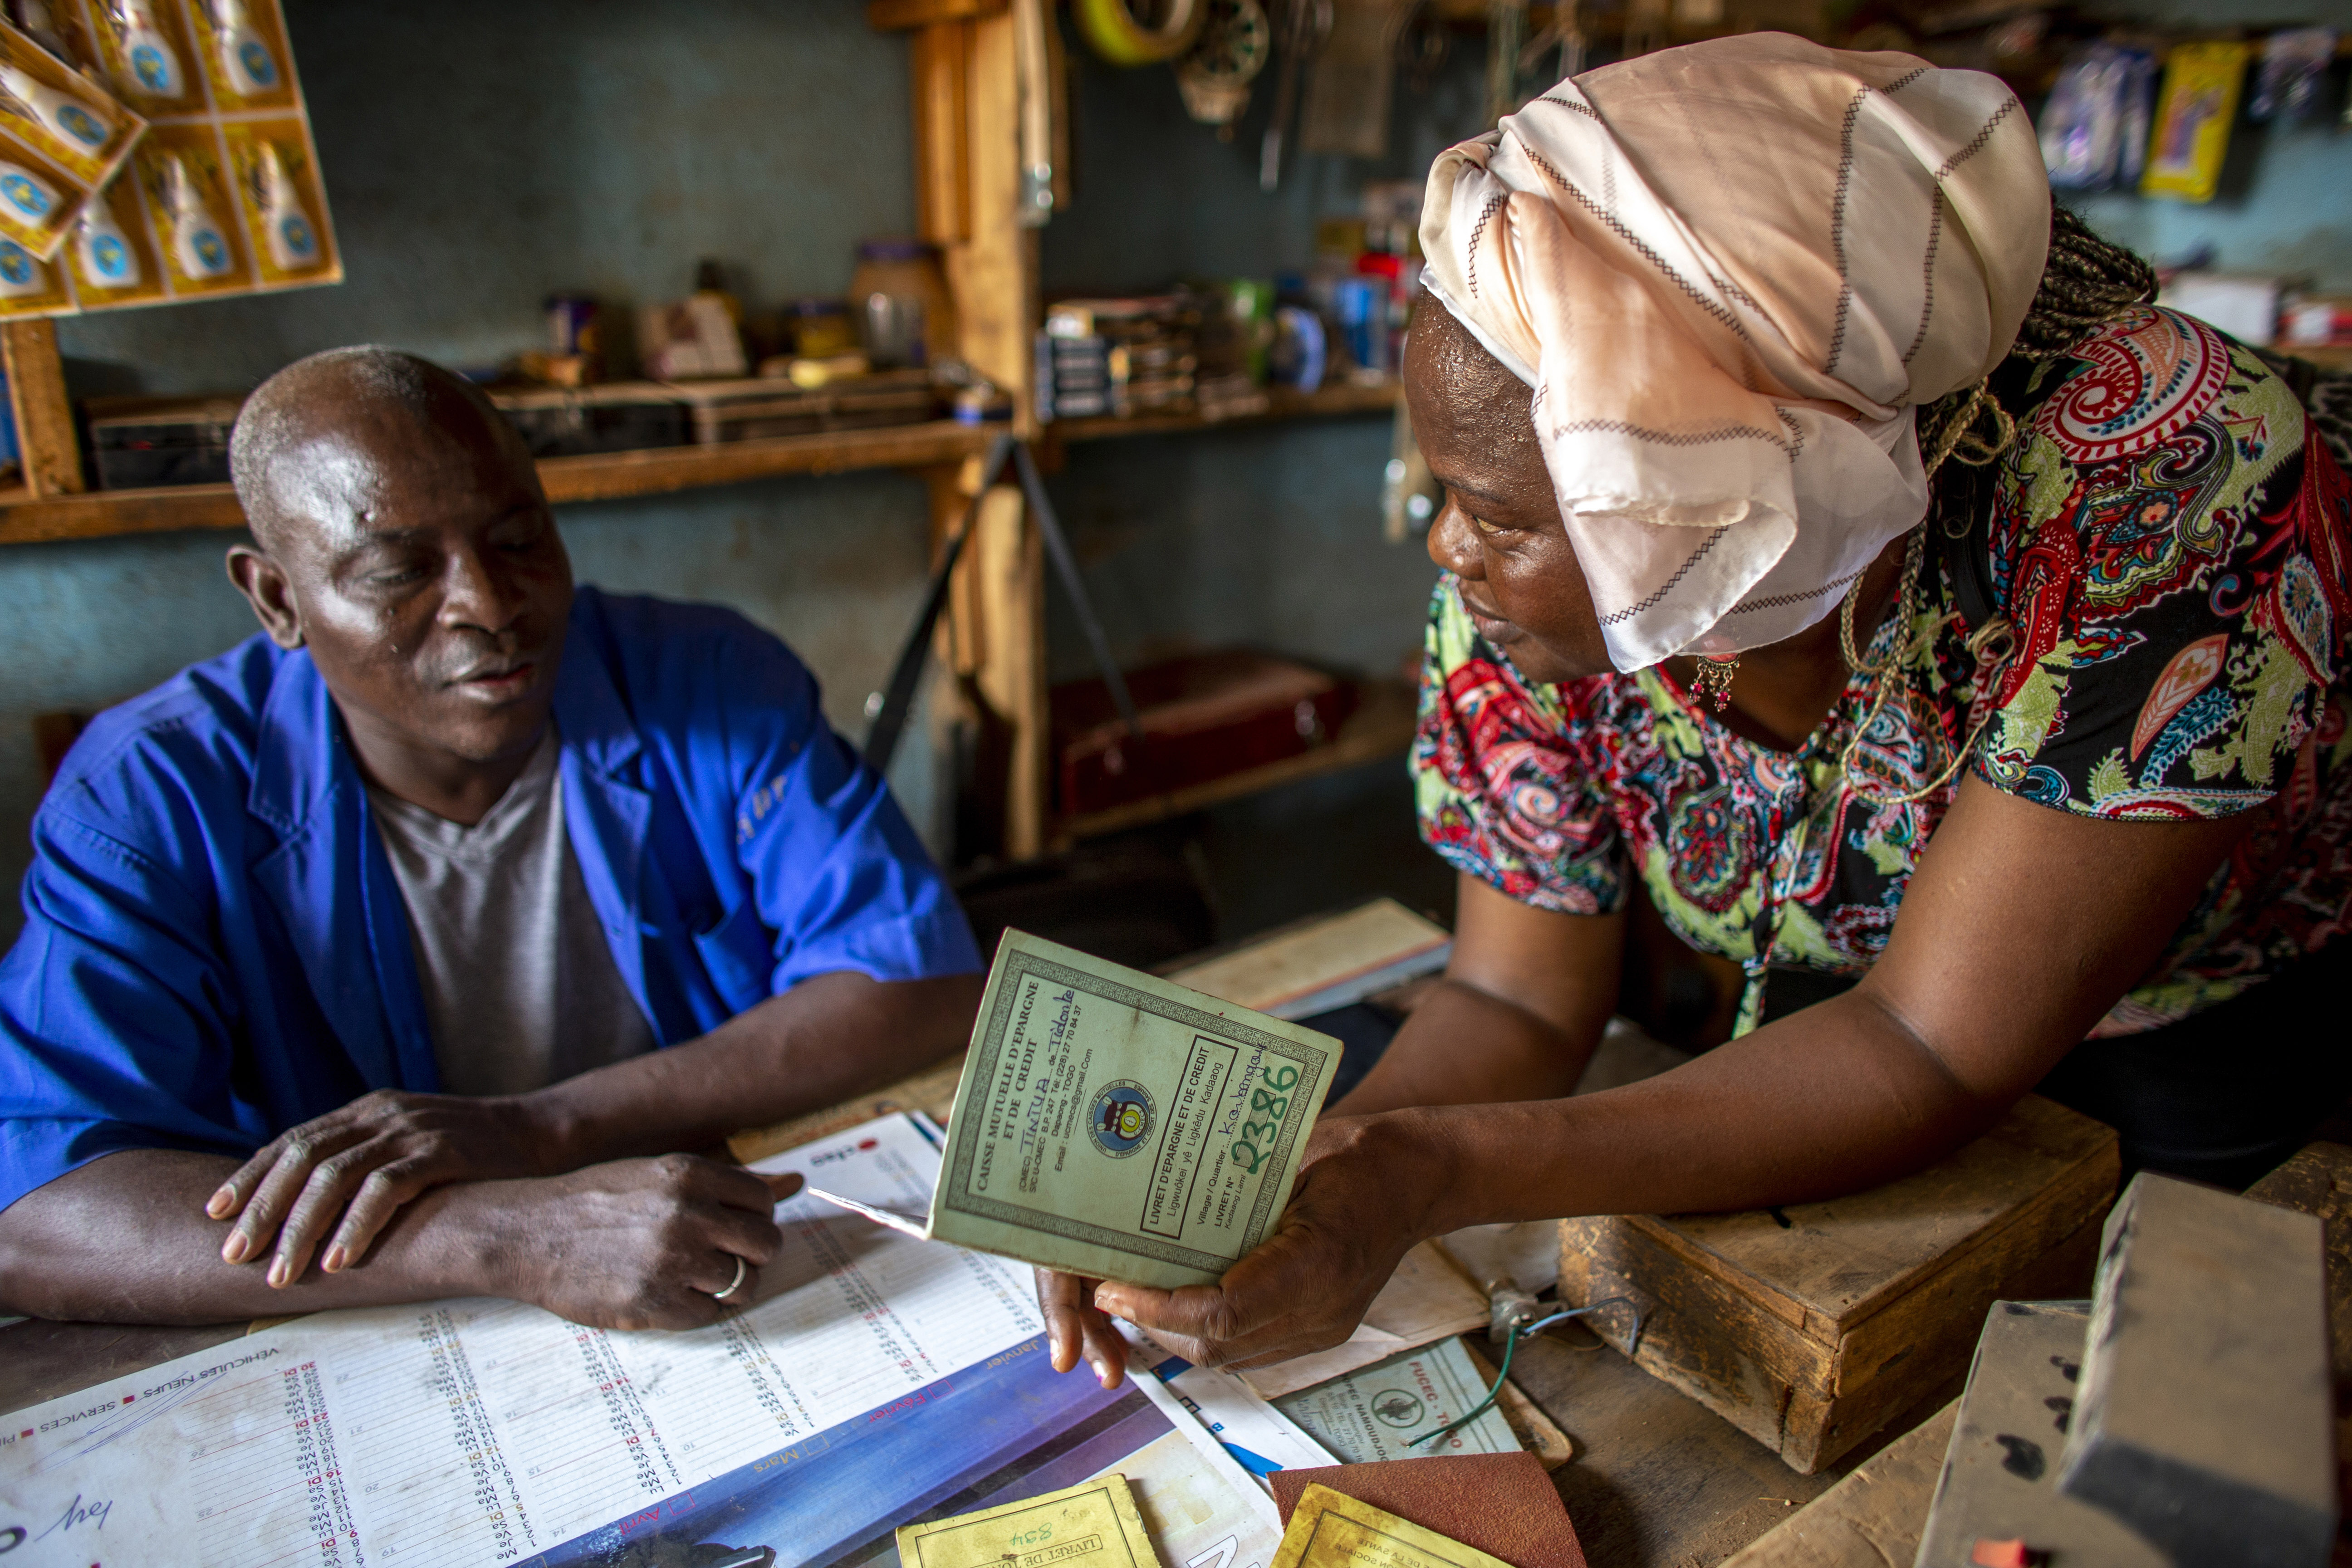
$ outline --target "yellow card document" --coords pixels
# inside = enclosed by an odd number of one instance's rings
[[[895,1534],[903,1568],[1160,1568],[1127,1480],[1112,1472],[1076,1486],[1021,1501],[945,1520],[900,1527]]]
[[[1161,1287],[1213,1282],[1270,1232],[1288,1200],[1301,1152],[1340,1060],[1338,1040],[1022,932],[1007,931],[999,948],[957,1095],[926,1229],[936,1239],[1080,1274]]]
[[[1311,1484],[1298,1498],[1271,1568],[1512,1568],[1502,1560],[1323,1486]]]

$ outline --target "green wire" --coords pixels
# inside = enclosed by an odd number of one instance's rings
[[[1485,1397],[1463,1417],[1407,1442],[1408,1448],[1444,1437],[1474,1423],[1495,1404],[1507,1376],[1517,1343],[1559,1322],[1577,1318],[1610,1305],[1623,1305],[1633,1310],[1633,1332],[1628,1350],[1629,1357],[1638,1346],[1643,1320],[1639,1308],[1628,1298],[1614,1296],[1584,1307],[1558,1312],[1507,1334],[1496,1380]]]

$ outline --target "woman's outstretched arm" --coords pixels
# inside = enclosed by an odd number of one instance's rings
[[[1595,1095],[1564,1099],[1581,1058],[1545,1075],[1537,1047],[1549,1037],[1570,1051],[1591,1026],[1573,961],[1544,970],[1538,941],[1480,943],[1475,922],[1465,922],[1456,964],[1506,953],[1500,1001],[1465,994],[1398,1038],[1403,1053],[1344,1107],[1318,1126],[1294,1200],[1277,1233],[1215,1285],[1169,1291],[1108,1282],[1092,1294],[1102,1309],[1143,1325],[1181,1354],[1207,1364],[1263,1364],[1342,1341],[1402,1253],[1417,1240],[1469,1224],[1593,1214],[1735,1210],[1830,1196],[1871,1186],[1927,1165],[1983,1131],[2039,1080],[2152,965],[2249,822],[2144,823],[2095,820],[2026,803],[1970,778],[1921,859],[1882,959],[1853,991],[1786,1017],[1655,1079]],[[1486,1093],[1522,1082],[1546,1097],[1468,1102],[1448,1084]]]

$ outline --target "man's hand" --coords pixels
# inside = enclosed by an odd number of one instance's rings
[[[1040,1272],[1040,1299],[1046,1310],[1057,1371],[1075,1363],[1080,1341],[1101,1376],[1096,1351],[1104,1337],[1123,1347],[1101,1312],[1134,1322],[1175,1353],[1197,1364],[1231,1368],[1269,1365],[1346,1341],[1410,1247],[1434,1231],[1426,1221],[1443,1187],[1438,1153],[1408,1113],[1327,1119],[1314,1129],[1291,1202],[1274,1235],[1233,1267],[1217,1284],[1166,1290],[1113,1281],[1093,1287],[1067,1276]]]
[[[696,1156],[668,1155],[596,1165],[556,1178],[467,1188],[495,1293],[535,1304],[573,1322],[610,1329],[686,1329],[700,1327],[758,1298],[758,1269],[774,1257],[782,1237],[772,1218],[772,1205],[800,1189],[801,1178],[793,1174],[766,1176]],[[733,1290],[739,1258],[747,1268]]]
[[[845,970],[814,976],[739,1015],[701,1039],[595,1069],[524,1095],[478,1098],[379,1090],[280,1134],[212,1193],[205,1211],[212,1219],[237,1221],[221,1245],[221,1258],[234,1265],[272,1255],[266,1277],[276,1287],[301,1278],[315,1252],[329,1275],[358,1263],[398,1211],[432,1189],[451,1184],[555,1175],[594,1162],[713,1145],[732,1131],[837,1101],[940,1059],[967,1037],[984,980],[977,973],[887,984]]]
[[[274,1289],[257,1270],[224,1266],[215,1256],[217,1227],[198,1211],[232,1168],[228,1159],[181,1151],[128,1150],[98,1158],[0,1210],[0,1310],[60,1320],[146,1323],[213,1323],[257,1316],[485,1295],[526,1301],[581,1322],[606,1328],[694,1328],[759,1299],[759,1268],[772,1258],[781,1241],[772,1205],[800,1188],[796,1175],[764,1176],[697,1156],[673,1155],[611,1162],[554,1177],[438,1185],[399,1211],[362,1264],[330,1276],[314,1268]]]
[[[376,1091],[283,1133],[256,1153],[212,1194],[205,1210],[213,1219],[237,1219],[220,1248],[224,1262],[240,1264],[275,1249],[267,1275],[269,1285],[282,1288],[302,1276],[321,1239],[335,1227],[320,1265],[330,1275],[357,1263],[399,1209],[433,1187],[449,1184],[551,1175],[566,1168],[555,1130],[525,1096],[478,1098],[386,1090]]]

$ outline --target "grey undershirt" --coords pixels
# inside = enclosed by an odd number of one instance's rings
[[[370,786],[372,810],[405,906],[443,1090],[465,1096],[522,1093],[652,1049],[657,1042],[617,969],[565,836],[557,738],[551,726],[525,769],[479,822],[469,828]]]

